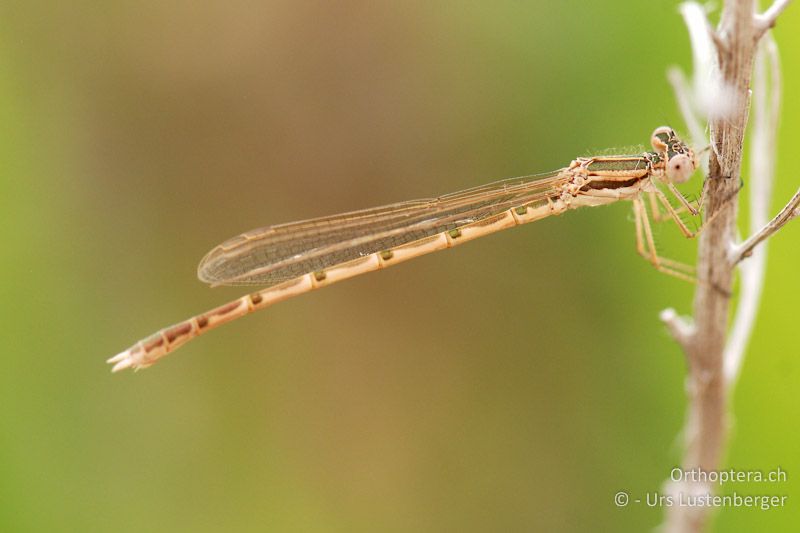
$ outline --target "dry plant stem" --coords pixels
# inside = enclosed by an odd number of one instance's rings
[[[750,201],[750,234],[756,234],[768,224],[777,155],[777,138],[782,92],[780,64],[777,46],[771,34],[766,33],[756,57],[753,81],[752,131],[750,143],[750,175],[748,180]],[[724,355],[724,369],[727,386],[731,394],[738,379],[751,334],[756,321],[765,279],[767,258],[767,243],[754,250],[751,259],[739,264],[740,281],[738,303]],[[741,245],[731,250],[732,260]]]
[[[791,0],[776,0],[764,13],[755,15],[756,25],[758,32],[755,36],[758,38],[775,25],[777,18],[788,6]]]
[[[685,76],[681,70],[676,67],[671,67],[667,73],[667,78],[671,85],[676,96],[677,102],[685,123],[689,131],[690,139],[695,146],[701,146],[705,138],[703,126],[699,118],[693,111],[691,101],[691,89]]]
[[[697,271],[699,281],[694,298],[694,321],[690,330],[684,321],[676,337],[686,352],[688,367],[687,389],[689,406],[684,433],[686,448],[682,463],[684,469],[718,470],[724,449],[728,427],[728,392],[724,372],[724,358],[735,266],[728,257],[736,234],[737,203],[736,198],[739,190],[744,133],[748,117],[750,80],[759,37],[770,27],[785,5],[772,6],[764,15],[756,17],[754,0],[725,0],[718,29],[712,36],[717,48],[719,92],[732,100],[725,114],[712,116],[710,123],[712,150],[706,184],[706,204],[708,224],[699,239]],[[666,531],[697,532],[704,530],[709,517],[707,507],[672,506],[667,509]],[[698,484],[689,484],[671,489],[694,493],[708,493],[711,487]],[[675,331],[677,316],[667,316],[671,331]]]
[[[735,264],[750,256],[756,246],[768,238],[780,229],[788,222],[797,216],[800,205],[800,188],[777,215],[757,232],[739,245],[732,247],[730,257],[731,263]]]
[[[718,35],[726,42],[726,50],[719,53],[721,82],[732,89],[732,96],[738,99],[729,117],[712,120],[711,129],[716,148],[711,156],[706,188],[706,201],[708,217],[714,217],[700,236],[698,255],[698,277],[705,283],[698,284],[695,296],[694,311],[695,330],[688,344],[690,410],[688,424],[695,429],[687,434],[688,440],[684,466],[713,470],[718,468],[727,427],[726,414],[726,392],[722,370],[733,277],[733,265],[729,263],[727,253],[736,233],[737,202],[733,200],[738,192],[743,139],[749,104],[749,87],[755,49],[752,0],[730,0],[724,6]]]

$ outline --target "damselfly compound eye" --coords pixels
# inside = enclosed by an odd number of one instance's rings
[[[682,183],[688,180],[694,172],[696,167],[692,158],[687,154],[677,154],[670,159],[667,163],[665,173],[668,180],[673,183]]]
[[[654,130],[653,134],[651,136],[651,146],[658,152],[664,152],[667,150],[669,141],[674,138],[674,133],[670,127],[663,126]]]

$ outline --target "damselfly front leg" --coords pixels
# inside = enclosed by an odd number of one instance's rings
[[[650,193],[656,200],[661,203],[666,210],[668,215],[675,223],[686,238],[694,238],[700,230],[690,230],[679,216],[678,210],[672,207],[665,195],[662,191],[657,189]]]
[[[661,223],[673,219],[670,212],[664,213],[660,206],[660,202],[654,192],[647,193],[651,215],[654,222]],[[684,206],[683,201],[679,207],[673,207],[673,211],[678,215],[682,215],[688,213],[693,216],[698,215],[702,210],[704,198],[701,194],[700,200],[690,200],[681,194],[681,198],[687,202],[689,206],[688,208]]]

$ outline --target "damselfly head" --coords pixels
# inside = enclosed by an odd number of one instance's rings
[[[674,130],[666,126],[663,126],[656,129],[651,136],[651,143],[655,151],[662,155],[665,164],[664,168],[665,176],[671,183],[682,183],[688,180],[699,166],[699,161],[694,151],[675,134]]]

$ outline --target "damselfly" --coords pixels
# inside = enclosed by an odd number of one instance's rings
[[[550,173],[506,179],[437,198],[418,200],[249,231],[218,245],[203,258],[198,268],[198,278],[213,285],[263,285],[267,287],[207,312],[161,330],[108,360],[115,372],[127,368],[145,368],[193,338],[225,323],[294,296],[364,273],[384,268],[430,252],[446,249],[488,234],[581,207],[605,205],[621,200],[631,200],[634,208],[637,251],[660,271],[692,281],[691,267],[659,257],[656,251],[644,197],[648,197],[653,217],[661,218],[661,205],[687,238],[695,235],[680,218],[680,210],[698,215],[698,209],[676,189],[675,184],[687,181],[699,165],[695,153],[667,126],[654,130],[651,140],[653,151],[632,155],[584,157],[573,160],[568,167]],[[662,187],[671,193],[682,206],[676,209],[670,203]]]

